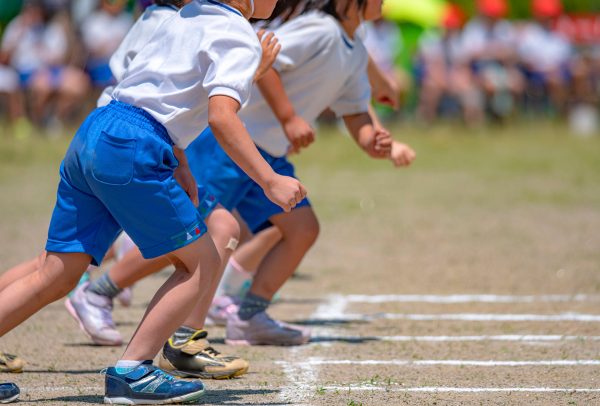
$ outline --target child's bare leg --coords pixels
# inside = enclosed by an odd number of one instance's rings
[[[158,291],[152,300],[142,320],[121,359],[139,361],[153,359],[168,338],[185,320],[193,306],[209,284],[211,273],[221,265],[214,244],[209,236],[205,235],[195,242],[168,255],[177,269]]]
[[[273,216],[270,221],[282,232],[282,238],[266,256],[260,265],[254,277],[250,293],[270,301],[274,295],[292,275],[307,252],[317,239],[319,231],[318,221],[311,207],[302,207],[289,213],[284,213]]]
[[[237,263],[241,265],[245,269],[252,272],[256,271],[267,254],[282,238],[282,234],[277,227],[273,226],[266,229],[258,233],[248,241],[241,245],[235,252],[233,256]]]
[[[183,323],[184,326],[190,327],[196,330],[200,330],[204,328],[205,320],[223,273],[224,267],[236,246],[239,237],[240,229],[238,222],[226,209],[221,206],[215,209],[206,220],[208,231],[214,243],[222,265],[217,269],[211,270],[211,279],[205,294],[201,297],[189,316]]]
[[[74,288],[83,273],[91,263],[91,256],[81,253],[57,253],[49,252],[46,257],[43,266],[37,271],[30,273],[14,282],[6,289],[0,292],[0,336],[5,334],[45,306],[61,298]]]
[[[17,265],[5,272],[0,276],[0,292],[15,281],[29,274],[34,272],[40,268],[43,264],[46,256],[46,252],[44,252],[36,257],[32,259],[26,261]]]
[[[149,259],[144,259],[139,249],[136,247],[130,251],[108,271],[108,275],[117,287],[121,289],[131,286],[138,281],[165,268],[172,262],[165,256]]]

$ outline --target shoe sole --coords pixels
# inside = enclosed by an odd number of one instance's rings
[[[258,341],[240,340],[225,339],[225,343],[228,345],[237,346],[278,346],[283,347],[298,346],[307,344],[310,340],[310,338],[306,339],[305,337],[301,342],[287,343],[270,343]]]
[[[113,398],[109,397],[104,397],[104,403],[107,404],[134,405],[151,405],[170,404],[174,404],[189,403],[194,402],[199,399],[205,394],[205,390],[203,390],[185,395],[168,399],[155,400],[141,399],[134,399],[122,397],[117,397]]]
[[[78,316],[69,298],[67,298],[64,303],[66,308],[68,312],[78,324],[80,329],[91,339],[94,344],[102,346],[122,346],[122,341],[119,342],[109,341],[97,338],[91,335],[85,328],[82,322]]]
[[[196,371],[172,370],[162,367],[161,368],[170,374],[183,378],[198,378],[202,379],[225,380],[232,379],[243,375],[247,373],[248,367],[235,371],[221,374],[217,373],[197,372]]]
[[[17,394],[12,397],[2,400],[0,400],[0,404],[5,404],[10,403],[15,401],[19,398],[19,394]]]

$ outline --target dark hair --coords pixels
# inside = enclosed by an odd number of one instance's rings
[[[154,0],[154,4],[161,6],[173,6],[178,8],[182,8],[185,4],[183,0]]]
[[[321,11],[334,17],[336,20],[341,21],[347,18],[347,13],[352,4],[356,3],[360,11],[365,7],[367,0],[279,0],[272,14],[265,22],[267,27],[274,21],[282,23],[286,22],[295,17],[313,11]],[[339,8],[344,2],[346,3],[342,11]]]

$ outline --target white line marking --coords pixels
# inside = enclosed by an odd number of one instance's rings
[[[560,388],[538,387],[518,387],[514,388],[504,387],[470,387],[415,387],[405,388],[373,386],[326,386],[322,388],[328,391],[375,391],[398,392],[413,392],[436,393],[446,392],[447,393],[475,393],[498,392],[513,392],[540,393],[544,392],[548,393],[595,393],[600,392],[600,388]]]
[[[549,321],[563,321],[586,322],[600,322],[600,315],[575,313],[571,312],[567,313],[542,315],[540,314],[516,314],[494,313],[460,313],[438,314],[414,314],[392,313],[379,313],[371,315],[357,314],[346,314],[337,319],[352,321],[371,321],[379,319],[396,320],[431,321],[478,321],[482,322],[491,321],[538,321],[542,322]]]
[[[472,360],[377,360],[326,360],[310,359],[300,363],[318,366],[323,365],[382,365],[405,366],[465,366],[488,367],[510,367],[533,366],[600,366],[600,360],[543,360],[521,361]]]
[[[319,345],[319,339],[323,339],[331,341],[359,341],[363,340],[399,342],[461,342],[484,341],[532,342],[541,342],[580,341],[600,341],[600,336],[574,336],[552,335],[485,335],[463,336],[352,336],[330,335],[320,335],[314,337],[315,343]]]
[[[284,372],[290,383],[282,388],[279,395],[279,399],[283,402],[299,405],[298,401],[303,402],[310,397],[311,392],[314,388],[314,384],[317,380],[317,373],[314,367],[322,360],[319,358],[312,358],[305,362],[300,361],[301,357],[298,353],[302,351],[302,347],[294,347],[290,352],[290,357],[291,361],[279,361],[275,363],[282,366]]]
[[[588,295],[584,294],[564,295],[504,295],[482,294],[454,294],[452,295],[349,295],[344,297],[348,302],[355,303],[387,303],[391,302],[412,303],[416,302],[429,303],[451,304],[456,303],[472,303],[476,302],[483,303],[524,303],[547,302],[575,302],[600,301],[600,295]]]

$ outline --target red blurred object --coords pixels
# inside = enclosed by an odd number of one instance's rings
[[[581,14],[577,15],[562,15],[554,20],[554,29],[561,33],[575,43],[584,45],[585,44],[591,44],[596,45],[600,44],[600,14]]]
[[[533,15],[539,18],[556,18],[562,14],[563,8],[561,0],[532,0],[531,7]]]
[[[508,12],[508,5],[506,0],[477,0],[477,7],[480,13],[488,17],[495,18],[501,18],[506,16]]]
[[[444,28],[449,29],[460,29],[465,21],[465,14],[461,8],[456,4],[452,4],[450,3],[446,5],[443,18],[442,24]]]

